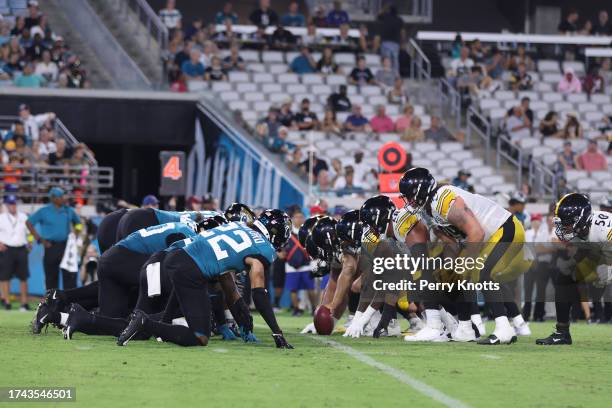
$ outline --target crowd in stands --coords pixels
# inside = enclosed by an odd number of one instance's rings
[[[72,146],[62,137],[57,134],[54,125],[56,114],[52,112],[33,114],[29,106],[21,103],[18,110],[18,119],[13,122],[8,129],[0,129],[0,195],[27,193],[46,192],[50,186],[60,186],[77,197],[88,191],[87,178],[90,165],[90,158],[94,156],[90,149],[83,143]],[[47,182],[43,185],[34,183],[34,172],[38,172],[38,181],[43,180]],[[28,197],[23,200],[30,203],[37,201]]]
[[[91,86],[79,57],[70,50],[62,37],[55,34],[50,27],[46,16],[39,11],[38,1],[29,0],[26,15],[16,15],[0,16],[0,85],[13,85],[18,87],[35,88],[43,87],[64,88],[87,88]]]

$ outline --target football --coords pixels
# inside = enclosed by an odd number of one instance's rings
[[[332,333],[334,326],[333,318],[329,309],[323,305],[321,305],[316,309],[314,317],[314,324],[318,334],[323,335],[329,335]]]

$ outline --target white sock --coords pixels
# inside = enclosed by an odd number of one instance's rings
[[[224,314],[226,319],[229,320],[234,320],[233,316],[230,311],[229,309],[224,309]]]
[[[61,316],[60,325],[65,326],[67,322],[69,315],[68,313],[64,313],[60,312],[60,318]]]
[[[463,321],[459,320],[458,325],[458,327],[466,329],[472,329],[472,322],[471,320]]]
[[[507,317],[508,316],[501,316],[497,318],[495,318],[495,331],[497,331],[497,329],[504,330],[511,330],[512,328]]]
[[[523,316],[520,314],[512,318],[513,324],[516,327],[522,326],[525,322]]]
[[[481,315],[479,314],[472,314],[470,318],[472,323],[473,323],[477,326],[481,325],[483,324]]]
[[[427,319],[427,323],[426,323],[428,327],[433,327],[437,328],[442,327],[442,323],[440,311],[437,309],[427,309],[426,308],[425,313]]]

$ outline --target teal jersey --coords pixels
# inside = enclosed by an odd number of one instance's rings
[[[159,224],[163,224],[173,222],[186,222],[186,220],[196,221],[199,219],[201,220],[213,217],[222,214],[216,211],[186,211],[182,212],[166,211],[162,210],[154,209],[155,214],[158,220]]]
[[[211,279],[231,270],[240,272],[245,269],[244,259],[248,257],[257,258],[266,266],[272,263],[276,257],[276,251],[268,240],[260,233],[248,227],[242,223],[231,222],[210,230],[203,231],[182,249],[192,258],[206,278]]]
[[[137,230],[116,244],[122,246],[131,251],[146,254],[152,254],[165,249],[169,246],[166,239],[172,234],[181,235],[180,239],[197,236],[192,227],[185,224],[177,222],[172,222]]]

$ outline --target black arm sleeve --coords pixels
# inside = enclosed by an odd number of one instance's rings
[[[241,298],[228,307],[239,327],[245,328],[248,332],[253,332],[253,322],[252,317],[248,309],[248,307],[242,298]]]
[[[255,306],[258,311],[263,318],[274,334],[283,334],[277,323],[272,307],[268,294],[266,289],[262,288],[254,288],[252,291],[252,295]]]

